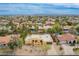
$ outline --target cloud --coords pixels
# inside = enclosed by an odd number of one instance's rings
[[[22,14],[27,15],[31,15],[38,14],[36,15],[40,14],[43,15],[41,14],[46,15],[79,15],[79,4],[69,3],[71,4],[67,3],[57,3],[59,4],[55,3],[51,4],[43,3],[18,3],[20,4],[14,3],[15,4],[10,3],[6,4],[8,3],[4,4],[6,3],[2,4],[0,4],[0,15],[15,15],[19,14],[22,15],[20,14],[24,15]]]

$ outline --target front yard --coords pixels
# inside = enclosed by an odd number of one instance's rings
[[[76,55],[79,55],[79,48],[73,48],[73,52],[74,51]]]
[[[0,55],[15,55],[13,50],[12,50],[8,48],[0,48]]]
[[[42,46],[33,46],[25,45],[21,48],[23,49],[17,49],[16,51],[16,55],[47,55],[47,50],[51,48],[51,46],[50,45]]]

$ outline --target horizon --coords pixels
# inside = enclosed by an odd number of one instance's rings
[[[79,14],[79,4],[75,3],[49,3],[51,4],[47,3],[0,3],[0,15],[31,15],[42,16],[40,15],[47,16],[65,16],[63,15],[68,16],[78,16]]]

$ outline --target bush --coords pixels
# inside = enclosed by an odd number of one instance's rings
[[[19,47],[20,49],[22,47],[23,43],[24,42],[20,39],[18,39],[14,41],[11,41],[8,43],[8,47],[13,50]]]
[[[61,48],[60,46],[59,50],[63,50],[62,46]]]
[[[73,51],[78,51],[79,49],[79,48],[73,48]]]
[[[51,48],[51,45],[47,45],[47,44],[43,46],[42,45],[42,49],[46,51]]]

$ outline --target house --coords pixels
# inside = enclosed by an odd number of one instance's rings
[[[46,30],[50,28],[53,28],[53,26],[44,25],[43,28]]]
[[[11,30],[11,26],[0,25],[0,30],[5,30],[10,31]]]
[[[70,17],[68,21],[68,22],[75,23],[79,23],[79,18],[75,17]]]
[[[9,21],[4,19],[1,19],[0,21],[0,25],[5,25],[9,23]]]
[[[56,22],[52,19],[51,21],[49,18],[49,21],[48,19],[44,25],[44,29],[46,29],[46,30],[50,28],[52,28],[55,23]]]
[[[28,41],[26,42],[29,42],[25,44],[29,44],[35,46],[40,46],[44,44],[43,40],[38,38],[32,38]],[[32,39],[32,40],[31,41],[31,39]]]
[[[8,42],[9,44],[10,38],[9,36],[0,36],[0,48],[7,46]]]
[[[1,36],[0,37],[0,48],[3,47],[7,46],[7,45],[11,40],[14,41],[14,40],[19,38],[21,36],[17,34],[11,34],[13,35]]]
[[[66,34],[58,35],[57,36],[58,41],[59,40],[61,44],[71,43],[76,42],[76,36],[72,34],[68,33],[64,33]]]
[[[40,26],[44,25],[42,23],[37,23],[36,25]]]
[[[33,35],[28,35],[25,40],[26,45],[27,44],[34,45],[36,46],[37,45],[40,46],[38,45],[48,44],[52,44],[52,39],[50,35],[48,34],[31,34]]]
[[[38,33],[40,33],[44,32],[44,28],[42,26],[38,26]]]
[[[47,26],[51,26],[55,24],[55,22],[53,21],[47,20],[49,21],[46,21],[45,25]]]
[[[30,29],[32,33],[35,33],[36,31],[35,26],[32,26]]]
[[[11,39],[9,40],[18,40],[16,39],[20,38],[20,34],[13,34],[9,35]]]
[[[70,32],[70,31],[72,27],[73,26],[62,26],[63,32],[67,32],[65,33],[69,32]]]

